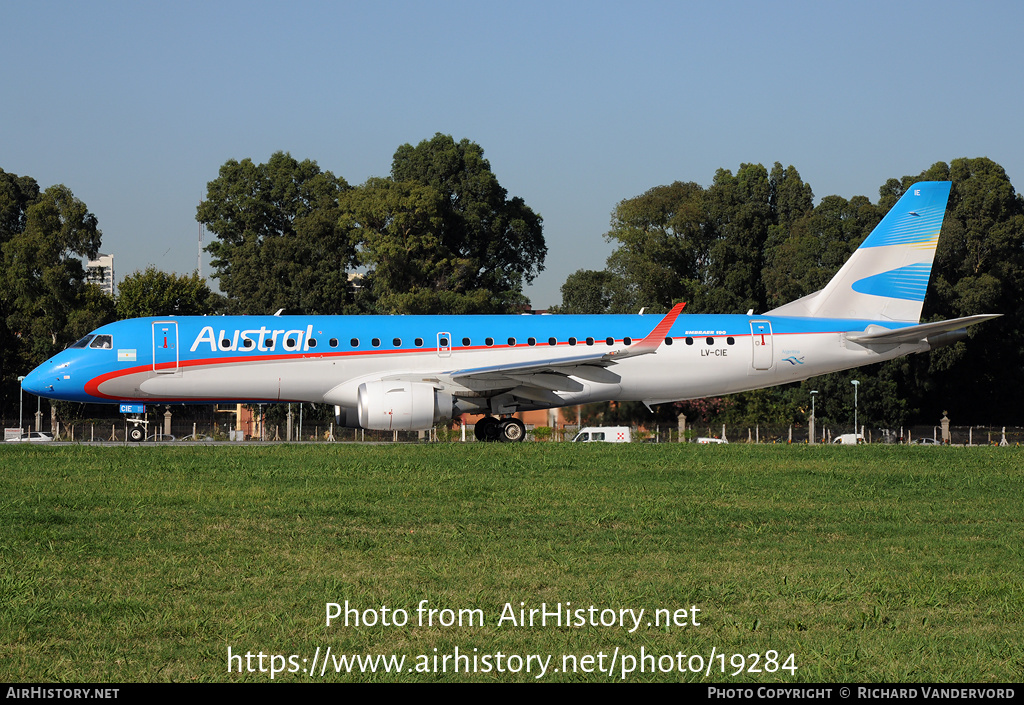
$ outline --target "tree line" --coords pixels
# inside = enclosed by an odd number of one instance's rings
[[[501,186],[479,144],[439,134],[416,145],[402,144],[394,153],[390,177],[371,179],[355,188],[311,160],[298,161],[285,152],[274,153],[266,163],[228,160],[210,183],[196,216],[215,237],[208,247],[220,293],[212,292],[197,274],[181,276],[149,268],[121,280],[115,300],[87,283],[83,260],[97,257],[102,236],[95,215],[62,184],[42,191],[33,178],[0,172],[0,246],[8,285],[0,293],[3,413],[18,409],[18,378],[90,330],[116,319],[157,315],[304,313],[309,314],[414,314],[517,313],[529,304],[522,290],[543,268],[546,250],[541,216]],[[65,404],[65,416],[79,411]]]
[[[679,182],[651,189],[616,205],[606,239],[617,245],[602,271],[578,270],[563,284],[561,313],[626,313],[647,305],[649,310],[667,310],[675,302],[688,301],[686,313],[761,313],[821,289],[910,185],[921,180],[949,180],[952,188],[922,315],[924,322],[984,313],[1001,313],[1005,316],[969,330],[969,339],[933,352],[811,379],[799,384],[662,407],[659,412],[665,422],[681,412],[693,421],[718,423],[805,422],[810,409],[810,390],[817,390],[816,410],[820,420],[829,423],[852,422],[854,379],[859,379],[858,415],[867,425],[892,428],[913,422],[936,422],[947,409],[957,423],[1024,423],[1016,396],[1024,379],[1024,298],[1024,199],[1015,191],[1003,168],[986,157],[937,163],[920,174],[885,180],[875,204],[865,197],[826,196],[815,206],[812,189],[792,166],[743,164],[736,173],[720,168],[709,187]],[[589,410],[603,420],[642,420],[646,411],[631,403]]]
[[[217,238],[208,247],[228,312],[252,314],[284,309],[288,313],[327,314],[420,314],[515,313],[527,304],[522,288],[542,270],[546,251],[541,218],[518,197],[510,197],[494,175],[478,144],[440,134],[417,145],[402,145],[395,153],[389,178],[372,178],[356,188],[309,160],[299,162],[284,152],[275,153],[266,164],[231,160],[222,166],[196,216]]]
[[[95,215],[62,184],[42,190],[33,178],[0,172],[0,245],[7,284],[0,293],[0,324],[4,412],[17,407],[17,378],[85,333],[111,320],[150,315],[303,313],[314,314],[420,314],[517,313],[528,305],[522,289],[543,269],[546,252],[542,217],[500,185],[479,144],[439,134],[416,145],[404,144],[394,153],[390,175],[355,186],[312,162],[278,151],[266,162],[227,160],[211,182],[195,217],[216,237],[208,246],[220,292],[215,294],[197,274],[181,276],[150,268],[122,279],[116,300],[85,283],[83,259],[97,256],[102,236]],[[606,238],[616,246],[603,271],[576,271],[563,283],[561,313],[664,311],[677,301],[688,301],[686,313],[765,311],[821,288],[908,186],[919,179],[952,180],[953,187],[924,311],[924,321],[997,311],[1005,317],[971,329],[971,339],[942,350],[785,387],[657,408],[658,417],[671,421],[680,410],[696,421],[804,421],[811,389],[818,389],[818,418],[840,423],[852,408],[852,377],[860,379],[860,415],[868,424],[888,426],[936,417],[946,409],[957,422],[1021,422],[1012,400],[1022,372],[1021,303],[1017,296],[1024,278],[1024,203],[999,165],[987,159],[962,159],[882,184],[877,204],[864,197],[826,196],[815,206],[813,191],[793,167],[742,164],[736,173],[720,168],[709,187],[680,182],[656,187],[616,205]],[[608,421],[652,419],[639,405],[621,404],[590,409],[592,415]]]

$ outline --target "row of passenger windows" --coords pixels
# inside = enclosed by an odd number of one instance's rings
[[[96,335],[83,338],[69,347],[76,348],[83,348],[87,346],[94,348],[112,348],[110,335]],[[571,336],[567,341],[570,346],[581,344],[592,346],[598,342],[592,336],[581,340]],[[284,349],[293,350],[300,344],[295,338],[286,338],[283,343]],[[245,337],[240,348],[248,350],[256,347],[255,341]],[[448,338],[442,337],[438,339],[439,347],[448,348],[451,344]],[[274,347],[274,339],[264,339],[264,348],[271,351]],[[221,342],[221,348],[225,350],[231,349],[232,341],[224,338]],[[402,338],[392,338],[392,346],[399,349],[402,345]],[[349,340],[351,348],[358,348],[361,342],[357,337]],[[539,343],[536,338],[530,336],[526,341],[527,346],[535,346]],[[332,337],[327,344],[332,348],[337,348],[340,340]],[[484,341],[485,346],[492,347],[496,343],[493,337],[487,337]],[[414,338],[414,346],[420,348],[424,346],[424,338]],[[382,342],[380,338],[372,338],[371,343],[372,347],[379,348]],[[311,337],[308,341],[308,347],[312,349],[317,347],[317,339]],[[463,347],[469,347],[473,344],[470,338],[465,337],[461,341]],[[609,337],[602,341],[608,346],[615,346],[615,338]],[[509,337],[507,341],[508,346],[518,345],[516,337]],[[704,339],[708,346],[715,345],[715,338],[710,336]],[[557,345],[556,337],[547,338],[547,345],[552,346]],[[694,337],[685,337],[686,345],[694,345]],[[735,339],[730,335],[726,340],[727,345],[735,345]],[[631,338],[627,337],[622,341],[627,346],[632,344]],[[664,339],[667,345],[673,345],[673,338],[669,337]]]
[[[567,341],[571,347],[581,343],[591,347],[599,342],[594,337],[588,337],[581,340],[571,336]],[[286,338],[283,343],[285,349],[294,350],[299,344],[295,338]],[[245,338],[241,345],[242,349],[253,349],[257,344],[251,339]],[[446,348],[452,344],[448,338],[440,337],[437,346]],[[271,351],[274,347],[274,339],[264,339],[264,348]],[[526,346],[538,346],[538,340],[532,336],[526,339]],[[339,338],[331,338],[328,342],[329,347],[336,349],[339,345]],[[359,338],[352,338],[349,342],[351,348],[358,348],[361,344]],[[382,342],[380,338],[372,338],[370,342],[373,348],[381,347]],[[484,346],[491,347],[495,345],[495,338],[488,337],[484,339]],[[225,339],[220,342],[223,349],[231,349],[232,340]],[[507,346],[513,347],[519,344],[516,338],[510,336],[507,340]],[[424,346],[424,338],[414,338],[414,347],[420,348]],[[401,338],[393,338],[391,342],[393,347],[400,348],[403,342]],[[615,338],[609,337],[601,341],[608,346],[615,346]],[[469,347],[473,344],[470,338],[465,337],[461,341],[463,347]],[[311,349],[316,348],[318,339],[310,338],[307,345]],[[557,346],[557,338],[551,337],[546,340],[548,346]],[[715,345],[715,338],[710,336],[704,340],[708,346]],[[694,345],[694,337],[685,337],[685,345]],[[726,340],[727,345],[735,345],[735,339],[730,335]],[[632,344],[632,339],[627,337],[622,340],[624,345],[628,346]],[[669,337],[664,339],[667,345],[673,345],[673,338]],[[89,342],[84,340],[75,345],[84,347]]]

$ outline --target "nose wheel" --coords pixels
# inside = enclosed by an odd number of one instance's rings
[[[126,431],[127,440],[134,442],[144,442],[147,437],[147,429],[149,421],[143,416],[125,418],[126,426],[131,425]]]

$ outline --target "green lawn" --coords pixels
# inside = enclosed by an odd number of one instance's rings
[[[0,447],[0,681],[268,681],[273,680],[482,681],[580,681],[704,680],[720,682],[872,681],[1017,682],[1024,671],[1024,509],[1024,452],[1013,448],[595,445],[531,444],[342,445],[243,447]],[[336,658],[348,654],[406,657],[400,673],[335,673]],[[505,610],[538,609],[567,608],[586,625],[521,625],[499,620]],[[327,604],[347,602],[359,612],[360,626],[325,622]],[[678,624],[654,625],[655,609],[676,617]],[[590,625],[620,611],[627,624]],[[435,625],[419,624],[424,599]],[[330,647],[326,676],[319,670]],[[643,608],[640,628],[631,620]]]

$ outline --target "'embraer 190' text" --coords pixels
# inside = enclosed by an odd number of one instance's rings
[[[189,350],[195,353],[201,345],[208,344],[211,352],[224,351],[241,351],[246,352],[282,350],[292,352],[309,350],[312,333],[312,324],[304,330],[272,330],[264,326],[258,329],[226,331],[222,329],[217,337],[213,326],[204,326]]]

